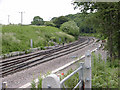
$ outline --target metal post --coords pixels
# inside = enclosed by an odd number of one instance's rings
[[[9,20],[10,16],[9,14],[8,16],[8,24],[10,24]]]
[[[84,78],[85,84],[85,88],[91,88],[91,53],[89,49],[86,53],[85,60],[85,66],[84,70],[85,68]]]
[[[107,52],[105,50],[105,63],[106,65],[107,57]]]
[[[59,46],[61,42],[61,38],[59,38]]]
[[[0,76],[0,90],[2,90],[2,76]],[[1,69],[0,71],[1,73]]]
[[[83,74],[84,70],[83,72],[84,68],[84,62],[80,62],[80,66],[82,66],[82,69],[80,69],[79,74],[79,82],[81,80],[82,82],[83,78]],[[79,83],[79,90],[82,90],[80,89],[81,85]]]
[[[4,89],[7,88],[7,82],[3,82],[2,85],[3,90]]]
[[[22,26],[23,18],[23,13],[26,13],[24,12],[19,12],[21,15],[21,24]]]
[[[31,38],[30,43],[31,48],[33,48],[33,40]]]

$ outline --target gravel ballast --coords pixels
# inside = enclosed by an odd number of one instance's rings
[[[89,45],[79,50],[64,56],[60,57],[56,59],[54,59],[50,61],[44,63],[28,69],[21,71],[11,75],[5,76],[7,77],[2,78],[2,82],[5,82],[3,81],[7,82],[8,86],[6,87],[11,88],[16,88],[20,87],[25,84],[32,81],[34,79],[39,78],[37,77],[41,75],[39,74],[43,75],[56,69],[76,59],[73,57],[80,57],[85,54],[86,51],[88,50],[92,50],[96,48],[98,46],[96,45],[90,44],[92,45]]]

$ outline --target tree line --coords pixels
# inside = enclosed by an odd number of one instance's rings
[[[120,23],[120,14],[119,16],[120,10],[120,2],[95,2],[97,3],[91,2],[74,2],[73,4],[75,9],[80,8],[80,13],[75,14],[71,14],[64,16],[57,17],[53,17],[50,21],[43,21],[43,19],[42,18],[38,16],[34,17],[33,21],[30,23],[33,25],[42,25],[51,26],[59,28],[65,32],[72,35],[76,37],[81,33],[96,33],[100,36],[107,40],[107,43],[106,48],[109,52],[110,58],[110,60],[116,60],[114,59],[119,58],[120,60],[120,42],[119,38],[120,34],[120,27],[119,29]]]
[[[77,8],[81,8],[82,6],[81,12],[88,15],[92,15],[90,19],[88,20],[93,23],[92,24],[92,25],[101,36],[104,36],[105,39],[107,39],[107,44],[106,48],[109,52],[110,58],[111,61],[117,59],[115,58],[119,58],[120,60],[120,42],[119,38],[120,34],[120,14],[119,16],[120,12],[120,2],[95,2],[97,3],[93,2],[74,2],[75,9]]]
[[[92,24],[91,26],[90,22],[88,26],[88,22],[87,24],[89,17],[90,19],[92,15],[88,17],[87,15],[80,13],[76,13],[78,14],[71,14],[64,16],[57,17],[53,17],[50,21],[44,21],[40,16],[36,16],[34,17],[32,22],[30,23],[33,25],[40,25],[51,26],[59,28],[63,31],[76,37],[77,38],[80,33],[95,33],[96,31],[97,30],[93,29]]]

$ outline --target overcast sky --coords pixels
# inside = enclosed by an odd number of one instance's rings
[[[78,13],[80,11],[78,10],[74,10],[72,3],[71,5],[72,0],[0,0],[0,23],[4,24],[8,24],[8,15],[10,15],[9,19],[10,23],[15,24],[17,24],[21,22],[21,16],[19,12],[24,12],[23,15],[23,24],[30,24],[34,16],[39,16],[45,20],[46,21],[50,20],[52,17],[56,17],[64,15],[73,14]]]

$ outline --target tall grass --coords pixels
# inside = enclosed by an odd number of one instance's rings
[[[118,61],[119,60],[114,60],[117,61],[113,64],[111,64],[111,63],[108,59],[105,63],[105,60],[102,60],[100,54],[97,58],[95,55],[96,54],[93,54],[93,58],[92,71],[92,88],[118,88],[118,63],[117,65]]]
[[[66,38],[67,42],[70,42],[75,40],[75,38],[74,37],[63,32],[59,29],[54,27],[48,26],[29,26],[31,25],[27,26],[13,25],[6,25],[2,27],[2,51],[3,55],[5,53],[7,53],[15,51],[24,51],[30,48],[30,39],[34,40],[33,41],[33,48],[43,46],[47,46],[49,41],[52,39],[57,43],[59,43],[59,38],[61,38],[61,42],[65,41]]]

